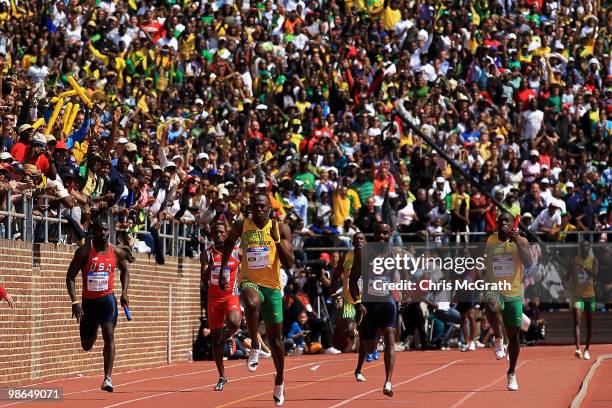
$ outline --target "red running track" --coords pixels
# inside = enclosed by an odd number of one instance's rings
[[[612,359],[608,359],[603,361],[590,381],[588,391],[585,399],[581,406],[583,408],[608,408],[612,407],[612,388],[610,385],[610,380],[612,377]]]
[[[573,355],[573,346],[522,348],[517,372],[520,391],[512,392],[506,391],[507,360],[496,361],[491,348],[462,354],[456,350],[427,352],[398,352],[393,380],[395,396],[391,398],[383,396],[384,366],[382,360],[365,364],[363,372],[367,379],[366,383],[356,383],[353,373],[357,355],[353,354],[288,357],[286,361],[285,386],[286,398],[285,407],[395,407],[462,408],[490,406],[508,407],[531,406],[556,408],[569,406],[591,365],[599,355],[612,353],[612,345],[596,345],[591,348],[592,361],[577,360]],[[113,378],[115,393],[107,393],[100,390],[102,376],[66,379],[43,383],[44,387],[63,387],[64,399],[63,403],[46,403],[42,404],[0,402],[0,408],[11,406],[24,407],[32,406],[77,408],[112,407],[174,407],[178,408],[201,407],[271,407],[274,369],[271,359],[262,360],[256,373],[247,372],[244,360],[226,362],[226,371],[229,381],[223,392],[214,392],[213,387],[218,377],[213,362],[198,362],[116,374]],[[612,373],[612,360],[599,367],[606,372],[596,373],[584,407],[611,407],[611,388],[605,384]]]

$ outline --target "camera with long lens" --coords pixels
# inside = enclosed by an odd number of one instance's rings
[[[306,275],[309,280],[317,280],[322,277],[322,273],[327,263],[323,260],[313,260],[304,262],[305,270]]]

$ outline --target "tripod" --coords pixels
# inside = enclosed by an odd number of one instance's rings
[[[323,297],[323,292],[321,282],[320,280],[317,280],[316,285],[316,297],[317,313],[317,317],[326,321],[330,328],[333,334],[333,328],[332,324],[327,307],[326,303]]]

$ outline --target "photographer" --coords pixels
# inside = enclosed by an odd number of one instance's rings
[[[301,291],[298,283],[294,278],[290,278],[287,283],[285,290],[285,295],[283,299],[283,315],[285,324],[298,321],[300,314],[306,313],[308,320],[308,326],[310,330],[311,339],[315,339],[320,337],[322,346],[326,354],[340,354],[340,351],[332,347],[332,334],[330,325],[324,319],[319,319],[314,312],[308,295]],[[286,326],[282,329],[287,336],[293,326]]]

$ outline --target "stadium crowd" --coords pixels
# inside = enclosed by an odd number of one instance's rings
[[[205,237],[212,222],[221,218],[231,222],[245,215],[249,195],[256,190],[267,191],[277,218],[288,222],[294,234],[293,244],[302,264],[320,257],[320,251],[301,251],[305,248],[348,246],[355,231],[371,234],[377,221],[391,224],[395,242],[429,239],[439,242],[456,239],[456,232],[487,233],[496,230],[497,209],[481,191],[489,191],[545,241],[577,240],[574,231],[589,231],[591,240],[608,242],[611,227],[612,58],[610,52],[612,13],[598,0],[419,1],[415,0],[282,0],[274,1],[100,0],[28,1],[0,1],[1,112],[0,155],[0,210],[19,211],[27,197],[34,197],[34,212],[63,217],[71,224],[66,238],[49,233],[49,239],[73,244],[83,239],[94,216],[113,214],[118,241],[128,249],[154,253],[159,264],[165,260],[158,230],[164,221],[175,222],[184,233],[195,236],[187,254],[198,252],[197,231]],[[394,114],[403,113],[475,179],[476,185],[459,177],[455,170]],[[21,220],[2,216],[1,236],[22,237]],[[45,238],[39,221],[34,238],[39,241]],[[73,77],[85,95],[73,91]]]

